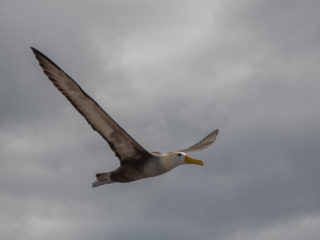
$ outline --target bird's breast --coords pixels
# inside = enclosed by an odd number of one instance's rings
[[[164,173],[167,172],[161,165],[157,159],[150,159],[150,160],[143,162],[138,162],[120,166],[119,168],[114,171],[113,171],[111,176],[112,180],[119,182],[127,182],[134,181],[139,179],[151,177],[159,175]]]
[[[144,173],[145,177],[151,177],[159,175],[164,173],[168,171],[167,169],[163,168],[163,167],[158,160],[157,158],[156,160],[147,162],[144,167]]]

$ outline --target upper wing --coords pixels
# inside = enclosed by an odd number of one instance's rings
[[[216,129],[200,141],[197,143],[185,149],[181,150],[178,151],[181,152],[189,152],[202,150],[208,147],[215,142],[216,138],[219,133],[219,131],[220,130]]]
[[[78,84],[51,60],[39,51],[31,47],[44,72],[52,82],[60,91],[72,104],[85,118],[95,131],[97,131],[108,143],[111,148],[119,159],[122,164],[130,160],[138,160],[142,158],[147,158],[152,155],[140,145],[127,133],[88,95],[84,92]]]

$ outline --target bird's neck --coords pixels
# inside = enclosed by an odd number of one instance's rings
[[[160,161],[159,161],[162,168],[166,171],[168,171],[180,165],[178,162],[174,161],[173,160],[171,155],[169,154],[163,154],[163,155],[160,159]]]

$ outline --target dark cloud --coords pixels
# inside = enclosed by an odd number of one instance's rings
[[[0,1],[0,27],[2,31],[0,47],[0,71],[1,77],[0,100],[1,111],[0,122],[0,232],[3,239],[139,239],[143,238],[162,239],[259,239],[317,239],[320,213],[319,168],[320,117],[319,106],[319,22],[317,1],[196,1],[89,1],[33,1],[26,3],[22,1]],[[171,151],[189,146],[215,128],[219,128],[221,133],[213,148],[192,155],[205,161],[205,167],[181,166],[162,176],[125,184],[117,183],[95,189],[90,188],[95,172],[117,168],[118,162],[111,150],[45,77],[28,46],[34,46],[44,52],[74,78],[92,96],[139,142],[151,151]]]

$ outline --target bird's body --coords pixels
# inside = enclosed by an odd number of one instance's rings
[[[151,177],[164,173],[166,170],[161,166],[159,157],[153,156],[155,157],[153,157],[135,162],[129,163],[124,165],[120,165],[118,168],[111,172],[105,173],[100,173],[96,174],[98,181],[101,180],[105,180],[104,178],[110,174],[110,180],[114,182],[129,182],[144,178]]]
[[[148,152],[117,124],[91,97],[86,94],[76,82],[52,61],[36,49],[32,49],[45,73],[52,82],[71,103],[85,118],[95,131],[96,131],[105,139],[120,161],[120,166],[112,172],[96,173],[96,181],[91,185],[94,187],[114,182],[129,182],[144,178],[156,176],[167,172],[177,166],[184,164],[196,164],[203,165],[203,161],[192,158],[185,153],[188,152],[201,150],[213,144],[218,134],[218,130],[216,129],[203,139],[190,147],[176,152],[172,152],[164,154],[157,152]]]
[[[105,184],[115,182],[129,182],[144,178],[153,177],[165,173],[169,171],[175,167],[185,163],[190,163],[202,165],[204,163],[200,160],[193,159],[182,152],[177,152],[169,153],[165,154],[152,152],[153,156],[147,159],[142,159],[138,161],[133,161],[123,165],[111,172],[101,173],[96,174],[97,181],[93,183],[93,187]],[[184,159],[187,158],[188,160]]]

